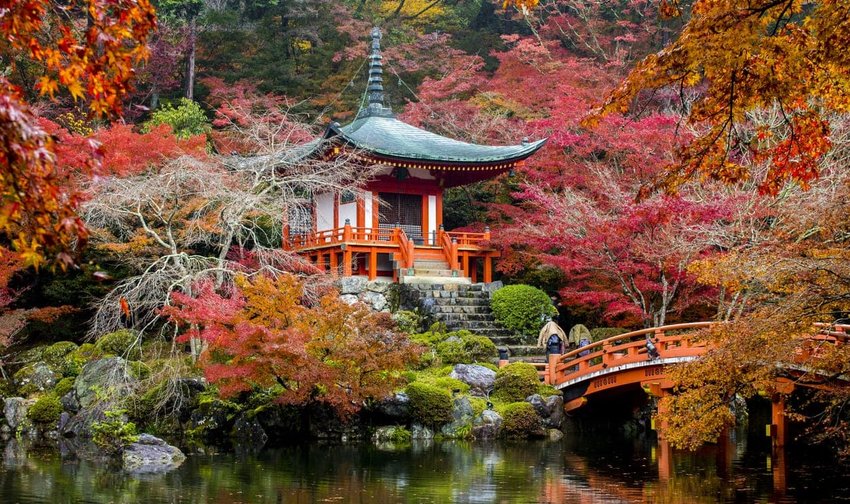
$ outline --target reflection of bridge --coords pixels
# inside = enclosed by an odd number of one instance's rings
[[[665,374],[668,365],[694,361],[711,349],[701,331],[713,326],[713,322],[698,322],[663,326],[631,332],[605,339],[560,355],[550,355],[547,363],[535,364],[543,381],[562,391],[567,413],[580,408],[596,397],[604,397],[606,392],[641,391],[656,397],[661,397],[672,392],[673,384]],[[778,377],[772,393],[773,414],[770,432],[777,445],[785,444],[785,396],[793,391],[795,385],[818,387],[817,383],[802,382],[798,379],[807,372],[806,364],[823,350],[822,344],[842,345],[850,338],[850,325],[817,324],[818,332],[803,339],[797,352],[784,366],[786,377]]]

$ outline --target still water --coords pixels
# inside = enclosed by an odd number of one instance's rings
[[[254,455],[193,455],[177,470],[164,475],[135,477],[87,462],[62,460],[57,454],[22,450],[14,441],[5,449],[0,477],[0,503],[167,503],[450,502],[486,503],[539,502],[613,503],[618,502],[850,502],[850,480],[845,469],[798,448],[779,458],[770,456],[769,446],[740,434],[724,446],[709,446],[696,453],[660,451],[652,437],[585,433],[570,435],[560,442],[498,443],[487,444],[456,442],[419,444],[399,449],[382,449],[369,445],[313,444],[265,451]]]

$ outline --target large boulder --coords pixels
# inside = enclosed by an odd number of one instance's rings
[[[14,378],[20,392],[26,395],[44,391],[53,388],[61,377],[61,375],[53,370],[43,362],[37,362],[24,367],[14,374]]]
[[[470,385],[470,394],[477,396],[486,397],[493,388],[496,372],[486,367],[475,364],[456,364],[449,376]]]
[[[414,440],[431,440],[434,438],[434,434],[432,430],[427,427],[417,423],[414,423],[411,427],[411,438]]]
[[[385,427],[380,427],[372,434],[372,442],[378,445],[382,445],[387,443],[398,444],[407,444],[412,440],[411,432],[403,427],[399,426],[383,426]]]
[[[8,426],[13,430],[17,429],[26,419],[28,409],[37,401],[34,399],[27,399],[20,397],[11,397],[4,400],[4,413]]]
[[[499,436],[503,421],[502,417],[496,412],[492,410],[485,410],[473,420],[472,434],[475,439],[480,440],[492,440]]]
[[[371,307],[374,311],[381,311],[387,308],[388,304],[385,296],[382,294],[370,291],[366,291],[361,294],[360,295],[359,299]]]
[[[563,421],[564,412],[563,411],[563,397],[559,395],[552,395],[544,398],[538,394],[534,394],[526,399],[526,402],[530,403],[540,417],[545,427],[557,429],[560,428]]]
[[[472,405],[467,397],[460,397],[453,400],[452,415],[452,421],[442,427],[441,433],[448,438],[463,438],[472,435],[472,421],[475,415]]]
[[[346,295],[347,294],[357,295],[365,290],[367,284],[367,280],[365,277],[353,276],[348,277],[343,277],[339,280],[340,294]]]
[[[163,440],[148,434],[140,434],[137,441],[124,448],[122,456],[123,467],[127,472],[136,473],[160,473],[175,469],[186,459],[185,455],[177,448],[168,444]]]
[[[384,399],[378,403],[375,409],[376,412],[391,419],[403,422],[409,419],[411,414],[410,407],[410,400],[408,395],[403,392],[398,392]]]
[[[382,279],[378,279],[370,281],[366,284],[366,290],[377,293],[381,294],[385,294],[389,289],[392,284],[390,281]]]
[[[120,357],[111,357],[97,360],[87,363],[80,374],[75,380],[74,389],[81,408],[86,409],[107,398],[125,396],[136,382],[136,378],[131,375],[127,360]]]
[[[231,436],[235,446],[241,451],[254,452],[261,450],[268,440],[268,436],[262,426],[256,418],[250,418],[244,413],[237,418],[234,424]]]

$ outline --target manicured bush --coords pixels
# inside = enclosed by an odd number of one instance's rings
[[[75,378],[71,377],[67,377],[60,380],[55,386],[53,391],[56,396],[60,398],[64,396],[74,388]]]
[[[459,380],[447,376],[434,379],[434,385],[440,388],[451,392],[466,393],[469,391],[470,387],[469,385]]]
[[[451,421],[452,417],[452,395],[447,391],[434,385],[430,385],[422,382],[413,382],[408,385],[405,390],[410,400],[410,405],[411,415],[414,421],[429,426],[435,427]]]
[[[502,415],[503,419],[502,430],[502,435],[509,438],[520,438],[539,437],[543,435],[542,423],[533,406],[526,402],[515,402],[506,406],[503,410]]]
[[[42,424],[53,424],[57,422],[63,410],[62,405],[58,397],[54,394],[45,394],[38,399],[27,411],[27,416],[32,422]]]
[[[480,361],[485,361],[496,357],[497,351],[495,344],[487,337],[475,335],[466,330],[462,330],[447,334],[449,338],[436,345],[436,351],[441,360],[445,364],[472,363]]]
[[[627,329],[615,327],[601,327],[590,330],[591,338],[593,342],[599,341],[615,336],[629,332]]]
[[[502,401],[509,402],[523,401],[529,396],[537,393],[540,383],[536,368],[531,364],[523,362],[515,362],[499,369],[496,374],[494,385],[493,396]]]
[[[496,291],[491,300],[491,307],[497,321],[503,326],[530,338],[536,336],[543,323],[544,316],[552,316],[557,315],[557,311],[546,293],[532,286],[519,284],[506,286]]]
[[[102,336],[97,340],[95,344],[98,349],[105,353],[120,356],[130,360],[138,360],[141,356],[140,346],[138,343],[136,333],[127,329],[123,329]]]

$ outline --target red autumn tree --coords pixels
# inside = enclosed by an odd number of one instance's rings
[[[52,96],[64,90],[76,100],[85,100],[94,115],[120,113],[122,99],[127,95],[134,65],[146,57],[145,41],[155,25],[154,9],[148,0],[73,0],[69,2],[56,2],[48,0],[0,1],[0,49],[14,69],[18,57],[41,64],[46,71],[37,84],[40,94]],[[15,250],[20,251],[25,262],[38,265],[46,256],[65,264],[73,262],[68,252],[72,243],[86,240],[85,228],[75,214],[78,198],[67,187],[55,164],[53,139],[37,124],[35,117],[22,98],[22,92],[4,76],[0,78],[0,134],[4,140],[0,150],[0,165],[3,171],[0,186],[4,201],[0,207],[0,226]]]
[[[201,364],[208,380],[218,386],[223,395],[230,396],[256,388],[271,389],[277,392],[279,401],[284,404],[324,403],[344,416],[358,410],[367,399],[385,397],[399,382],[400,372],[417,354],[417,348],[402,335],[394,331],[392,321],[384,314],[377,314],[360,305],[350,306],[340,300],[336,291],[327,292],[314,304],[304,303],[302,283],[293,275],[281,275],[275,278],[260,276],[250,279],[243,277],[236,282],[234,292],[223,294],[215,291],[211,283],[200,285],[194,297],[179,293],[173,294],[175,305],[165,310],[173,321],[188,329],[182,339],[198,338],[208,345],[201,357]]]

